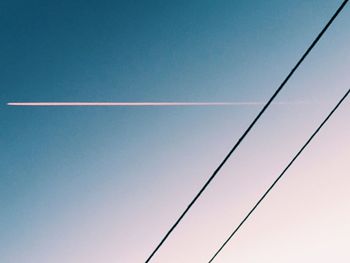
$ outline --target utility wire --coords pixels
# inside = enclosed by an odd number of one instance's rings
[[[241,222],[235,229],[221,246],[210,260],[209,263],[211,263],[225,246],[236,233],[254,211],[264,199],[272,189],[283,176],[285,173],[291,166],[304,150],[325,124],[350,93],[350,88],[336,105],[324,120],[315,131],[298,152],[293,158],[282,172],[262,196],[250,211]]]
[[[207,181],[189,204],[187,207],[177,220],[168,231],[144,263],[148,263],[163,244],[172,232],[177,226],[193,205],[208,186],[230,157],[250,131],[266,110],[275,98],[305,59],[327,30],[342,10],[349,0],[345,0],[340,6],[330,19],[305,52],[280,85],[252,122],[230,151],[216,169]]]

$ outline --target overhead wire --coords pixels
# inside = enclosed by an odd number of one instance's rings
[[[281,173],[261,197],[240,223],[215,253],[209,261],[209,263],[211,263],[227,244],[242,226],[255,210],[268,194],[275,186],[278,182],[284,175],[291,166],[300,155],[302,153],[312,140],[322,128],[335,112],[338,108],[343,102],[349,94],[350,93],[350,89],[348,89],[348,90],[345,94],[339,101],[336,105],[323,121],[314,132],[310,137],[304,144],[297,153],[292,159]]]
[[[349,0],[342,1],[342,3],[326,24],[321,31],[316,37],[308,48],[282,82],[279,86],[248,127],[243,134],[234,145],[227,155],[214,171],[206,182],[185,209],[180,216],[170,228],[146,260],[145,263],[149,262],[160,248],[169,236],[181,221],[208,186],[216,176],[221,169],[233,153],[238,147],[253,127],[263,114],[273,101],[283,88],[311,51],[319,41],[324,34],[336,18],[341,12]]]

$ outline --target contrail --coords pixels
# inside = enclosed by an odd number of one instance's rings
[[[56,107],[61,106],[108,106],[125,107],[160,106],[255,106],[264,105],[264,102],[8,102],[7,105],[10,106],[27,106],[44,107],[48,107],[52,106]],[[305,104],[305,102],[278,102],[274,104],[278,104],[285,105],[290,104]]]

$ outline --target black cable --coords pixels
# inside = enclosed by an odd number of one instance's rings
[[[245,217],[221,246],[210,260],[209,263],[213,261],[215,258],[230,240],[236,233],[249,217],[259,205],[267,195],[277,183],[283,176],[285,173],[299,156],[312,140],[321,129],[323,126],[329,119],[341,104],[349,94],[350,92],[350,88],[324,120],[316,130],[301,148],[298,152],[293,158],[282,172],[273,183],[262,196],[259,200]]]
[[[272,102],[288,81],[297,69],[314,47],[338,15],[347,3],[349,0],[345,0],[340,6],[328,22],[315,39],[290,72],[284,80],[280,85],[275,92],[249,126],[230,151],[224,159],[216,169],[208,180],[200,190],[181,215],[169,230],[144,263],[148,263],[152,258],[168,237],[187,213],[199,197],[215,177],[220,170],[232,154],[240,144],[262,115]]]

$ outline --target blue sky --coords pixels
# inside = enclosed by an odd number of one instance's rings
[[[89,107],[61,108],[10,107],[5,104],[12,101],[103,101],[137,102],[148,101],[188,101],[259,102],[267,100],[342,1],[312,1],[23,1],[2,1],[0,15],[2,38],[0,43],[1,97],[0,157],[1,161],[0,190],[0,262],[143,262],[160,239],[258,112],[261,106],[144,108],[93,108]],[[205,262],[255,200],[276,176],[335,103],[348,88],[350,59],[348,47],[349,39],[350,11],[347,7],[276,100],[290,105],[272,105],[219,177],[157,256],[154,262]],[[305,155],[283,184],[261,209],[217,262],[255,262],[260,258],[268,258],[270,262],[289,262],[277,257],[271,247],[280,247],[281,254],[292,261],[330,260],[331,255],[339,255],[338,262],[350,259],[345,252],[346,237],[350,231],[345,223],[350,214],[349,195],[343,187],[350,182],[346,177],[350,170],[347,158],[350,149],[348,116],[349,108],[348,102]],[[309,251],[301,251],[299,245],[312,244]],[[318,187],[303,189],[316,181],[309,178],[316,179]],[[321,238],[317,236],[320,231],[330,234]],[[284,200],[289,206],[283,206],[276,200]],[[254,248],[257,253],[247,253]],[[325,208],[333,209],[331,214]]]

